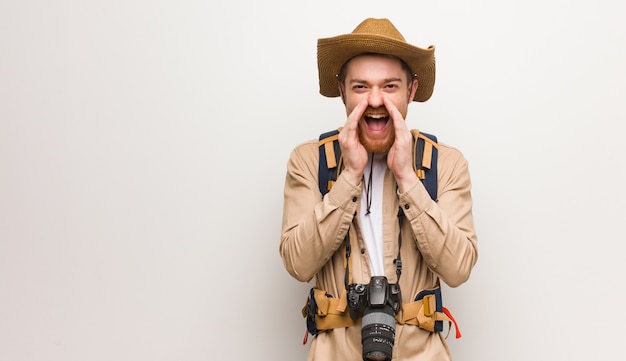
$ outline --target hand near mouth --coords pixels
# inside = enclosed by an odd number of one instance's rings
[[[338,137],[339,142],[342,152],[343,162],[345,167],[342,173],[348,182],[354,185],[359,184],[362,178],[363,172],[368,160],[368,155],[366,150],[359,140],[358,131],[358,124],[368,104],[367,99],[360,101],[349,115],[347,120]]]
[[[393,173],[396,179],[398,186],[398,191],[402,193],[411,188],[418,180],[413,168],[413,138],[404,118],[393,102],[384,97],[383,102],[390,115],[393,125],[395,133],[395,140],[388,153],[387,160],[387,164],[389,168]]]

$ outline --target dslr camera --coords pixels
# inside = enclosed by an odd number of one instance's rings
[[[373,276],[368,284],[350,284],[347,291],[348,307],[350,317],[355,320],[362,316],[362,327],[361,331],[362,339],[363,360],[372,361],[391,361],[395,337],[395,328],[396,322],[395,315],[399,312],[401,305],[401,296],[399,284],[389,284],[385,276]]]

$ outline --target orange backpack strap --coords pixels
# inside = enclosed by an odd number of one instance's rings
[[[423,290],[416,295],[413,302],[403,304],[401,312],[396,317],[397,322],[401,324],[407,324],[414,325],[431,332],[443,332],[443,321],[448,321],[450,326],[454,324],[456,331],[456,338],[460,338],[461,334],[456,321],[452,316],[449,310],[442,306],[441,288],[439,285],[432,289]]]
[[[414,150],[413,154],[414,158],[414,169],[417,176],[423,183],[429,194],[433,200],[437,201],[438,174],[437,176],[438,154],[438,142],[436,136],[426,133],[421,132],[416,129],[411,130],[414,140]]]

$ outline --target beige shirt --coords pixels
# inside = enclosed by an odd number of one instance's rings
[[[438,201],[433,201],[420,181],[404,194],[398,194],[394,177],[390,170],[385,172],[383,195],[383,251],[385,274],[391,284],[398,281],[393,260],[397,257],[399,227],[397,215],[400,206],[406,215],[402,227],[401,255],[403,266],[399,283],[404,303],[411,302],[419,291],[436,286],[438,277],[451,287],[456,287],[467,280],[477,260],[477,239],[474,228],[472,212],[471,184],[467,161],[458,150],[440,142],[438,156]],[[345,258],[343,242],[348,230],[353,227],[357,240],[352,240],[353,248],[350,258],[350,271],[353,283],[368,283],[371,276],[367,251],[362,237],[359,215],[363,184],[350,184],[340,175],[330,192],[322,198],[318,184],[318,142],[313,140],[295,147],[288,162],[284,193],[284,206],[280,253],[287,271],[299,281],[307,282],[315,278],[317,287],[338,298],[344,288]],[[411,325],[396,325],[396,333],[393,360],[451,360],[450,352],[441,333],[431,333]],[[360,325],[320,333],[311,341],[308,360],[330,361],[362,360]]]

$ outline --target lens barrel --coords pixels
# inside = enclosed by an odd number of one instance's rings
[[[379,308],[367,307],[364,311],[362,321],[362,328],[361,333],[362,337],[363,359],[375,361],[386,361],[391,360],[395,336],[395,328],[396,322],[395,317],[395,313],[391,306],[387,305]]]

